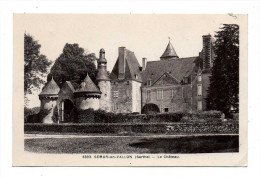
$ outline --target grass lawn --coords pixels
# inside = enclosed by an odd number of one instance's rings
[[[234,152],[238,152],[239,142],[238,136],[198,136],[159,138],[160,137],[152,138],[147,136],[141,137],[98,137],[76,138],[29,138],[25,139],[25,150],[30,152],[45,153],[138,153],[204,153],[211,153]]]

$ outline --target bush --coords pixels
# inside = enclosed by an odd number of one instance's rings
[[[42,123],[43,118],[47,116],[50,111],[46,110],[41,110],[36,114],[34,114],[27,116],[27,120],[26,118],[25,123]]]
[[[36,123],[40,122],[36,120],[38,119],[36,118],[38,113],[40,112],[40,107],[29,108],[25,107],[24,108],[24,122],[27,123]],[[33,122],[33,121],[37,121],[38,122]]]

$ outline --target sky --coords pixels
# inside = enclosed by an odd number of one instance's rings
[[[158,15],[153,14],[147,15],[136,15],[130,14],[126,15],[88,14],[23,14],[21,19],[23,22],[23,27],[25,32],[33,36],[41,45],[41,53],[47,56],[48,60],[55,61],[61,53],[63,48],[66,43],[77,43],[88,51],[95,53],[98,58],[99,54],[99,49],[104,48],[106,52],[107,65],[108,71],[112,70],[118,56],[118,47],[123,46],[134,52],[140,64],[143,57],[147,57],[147,61],[159,60],[167,45],[170,39],[177,54],[180,58],[187,57],[197,56],[202,49],[202,36],[210,33],[213,37],[223,24],[239,24],[241,16],[223,15]],[[30,101],[28,107],[40,106],[38,95],[41,90],[38,90],[28,97]]]

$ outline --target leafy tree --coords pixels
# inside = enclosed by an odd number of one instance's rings
[[[34,87],[35,88],[40,88],[40,85],[44,83],[44,82],[43,78],[47,71],[49,66],[51,65],[51,61],[48,60],[45,55],[40,54],[40,50],[41,46],[32,36],[28,34],[24,34],[24,93],[26,98],[26,94],[31,94]]]
[[[230,113],[230,109],[233,108],[237,113],[239,109],[239,26],[235,24],[224,24],[220,29],[215,36],[216,40],[214,43],[214,48],[216,56],[213,65],[212,71],[212,75],[210,78],[210,85],[208,91],[208,95],[206,100],[207,102],[207,108],[211,110],[219,110],[223,112],[227,115],[231,114]]]
[[[94,53],[87,54],[87,52],[77,44],[68,44],[68,43],[64,46],[62,54],[57,58],[47,78],[48,82],[53,77],[56,82],[59,86],[60,87],[62,87],[63,83],[67,81],[71,81],[73,85],[74,84],[80,84],[80,82],[86,77],[87,73],[92,79],[95,83],[95,78],[97,71],[94,61],[96,60],[96,57]]]

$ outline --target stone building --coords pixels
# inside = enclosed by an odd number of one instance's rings
[[[74,87],[70,81],[66,81],[60,89],[53,79],[45,86],[39,96],[41,103],[41,109],[50,111],[48,115],[42,122],[48,123],[52,122],[51,117],[55,107],[57,107],[59,118],[59,122],[70,122],[72,117],[72,112],[73,108],[82,109],[94,108],[95,110],[100,109],[117,113],[132,113],[157,112],[198,111],[206,109],[206,99],[209,82],[210,70],[213,64],[214,59],[213,42],[211,35],[206,35],[202,37],[203,41],[203,47],[201,52],[195,57],[180,58],[177,54],[173,46],[170,41],[159,60],[149,61],[145,58],[142,59],[142,65],[141,67],[134,53],[124,47],[119,47],[118,52],[118,57],[110,75],[108,75],[107,68],[107,60],[105,57],[105,50],[101,48],[97,62],[98,70],[96,78],[98,84],[97,87],[88,75],[86,77],[79,86]]]
[[[210,68],[212,67],[214,58],[213,43],[213,39],[210,35],[202,36],[203,40],[203,46],[202,50],[199,54],[199,56],[184,58],[179,58],[172,45],[170,40],[164,52],[158,61],[151,61],[147,63],[143,72],[142,73],[142,109],[147,105],[153,105],[157,107],[160,112],[192,111],[198,111],[206,109],[206,103],[207,91],[209,84]]]
[[[119,52],[117,60],[112,71],[110,75],[111,81],[111,91],[112,111],[118,113],[122,113],[141,112],[141,90],[142,80],[141,67],[134,53],[124,47],[119,47]]]

